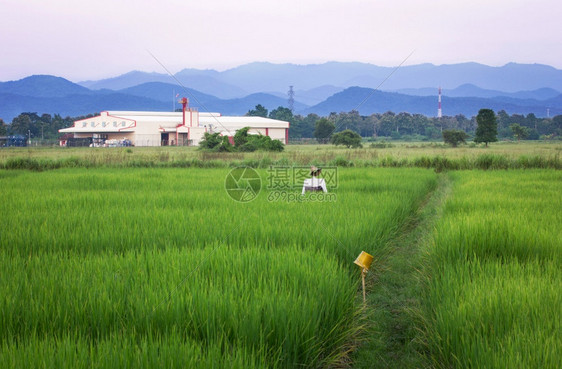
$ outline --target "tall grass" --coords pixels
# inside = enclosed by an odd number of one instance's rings
[[[58,159],[10,158],[4,164],[0,164],[0,169],[23,169],[37,171],[42,171],[55,169],[80,167],[87,168],[98,167],[121,168],[220,168],[244,166],[255,168],[267,168],[272,165],[282,166],[287,165],[325,165],[343,167],[409,167],[432,168],[436,171],[478,169],[486,170],[509,169],[530,169],[534,168],[557,169],[562,169],[562,160],[559,155],[545,157],[524,155],[517,158],[513,158],[496,154],[484,154],[474,157],[449,158],[444,156],[422,156],[410,158],[399,158],[391,156],[386,156],[369,160],[352,160],[340,155],[328,160],[313,156],[301,158],[293,161],[287,158],[281,158],[277,160],[267,157],[256,159],[231,160],[227,157],[222,160],[201,160],[196,158],[177,160],[171,160],[167,156],[163,158],[133,159],[110,161],[105,161],[82,159],[74,157]]]
[[[363,167],[413,167],[432,168],[438,171],[470,169],[518,169],[541,168],[562,169],[561,146],[559,142],[545,143],[536,143],[499,143],[487,148],[459,148],[437,147],[427,144],[397,144],[390,148],[375,148],[355,149],[335,148],[331,145],[289,145],[284,153],[259,152],[247,153],[211,153],[199,151],[193,147],[170,147],[104,148],[12,148],[0,150],[0,169],[26,169],[38,171],[63,168],[86,167],[84,168],[103,167],[123,168],[128,167],[167,167],[223,168],[242,165],[265,169],[271,165],[309,165],[314,164]]]
[[[337,202],[268,202],[266,189],[251,203],[238,203],[229,198],[223,186],[229,169],[133,168],[78,168],[44,172],[0,171],[4,200],[0,204],[0,268],[3,282],[0,286],[0,359],[16,367],[61,367],[77,359],[76,366],[263,367],[311,367],[341,365],[359,338],[362,326],[362,306],[356,297],[359,275],[352,261],[362,249],[379,256],[407,218],[437,182],[435,173],[425,170],[382,169],[365,171],[351,168],[338,171]],[[265,184],[267,172],[259,171]]]
[[[562,367],[562,328],[561,323],[562,287],[562,176],[559,172],[537,171],[491,172],[454,172],[455,183],[454,196],[447,202],[442,221],[438,224],[428,258],[425,306],[426,338],[434,363],[441,367],[482,368],[555,368]]]

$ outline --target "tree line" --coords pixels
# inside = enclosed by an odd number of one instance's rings
[[[347,129],[355,132],[363,137],[422,140],[442,140],[444,130],[461,130],[472,136],[475,134],[477,126],[476,116],[469,118],[461,114],[453,116],[445,116],[441,118],[429,117],[419,114],[386,112],[382,114],[378,113],[365,116],[361,115],[356,111],[336,113],[331,113],[326,117],[322,117],[316,114],[300,115],[293,114],[291,110],[285,107],[279,107],[270,112],[260,104],[248,112],[247,115],[261,116],[290,122],[289,136],[290,140],[309,139],[314,139],[317,122],[323,118],[334,124],[333,134]],[[562,115],[558,115],[552,118],[538,118],[533,113],[526,115],[514,114],[510,115],[502,110],[495,114],[497,123],[497,135],[499,139],[511,138],[516,139],[547,139],[557,137],[562,137]],[[34,112],[24,112],[14,118],[9,125],[0,118],[0,136],[15,135],[21,135],[34,139],[54,140],[60,138],[59,129],[70,127],[77,120],[93,117],[94,114],[75,117],[63,117],[57,114],[45,114],[39,115]],[[517,125],[515,130],[511,126]]]
[[[58,114],[43,114],[39,116],[36,112],[24,112],[14,118],[10,124],[7,124],[0,118],[0,136],[22,135],[29,139],[36,140],[56,140],[62,136],[58,129],[68,128],[72,126],[76,120],[89,118],[95,116],[93,113],[85,116],[71,117],[63,117]]]
[[[258,104],[255,109],[248,111],[247,115],[256,115],[290,122],[289,138],[293,140],[315,138],[315,132],[318,121],[323,118],[334,124],[333,134],[349,129],[357,133],[363,137],[423,140],[441,140],[445,130],[461,130],[472,136],[476,134],[477,124],[476,115],[469,118],[461,114],[439,118],[403,112],[397,114],[393,112],[377,113],[366,116],[360,115],[358,111],[331,113],[325,118],[312,113],[305,116],[293,114],[289,108],[281,107],[270,111]],[[515,135],[511,126],[515,124],[526,128],[527,134],[525,139],[546,139],[556,137],[562,137],[562,115],[558,115],[552,118],[539,118],[531,113],[527,115],[514,114],[510,115],[502,109],[496,114],[497,128],[497,134],[500,139],[510,138],[519,139],[523,137]]]

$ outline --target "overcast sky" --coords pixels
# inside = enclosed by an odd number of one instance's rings
[[[562,70],[562,2],[558,0],[435,0],[274,0],[176,0],[0,0],[0,81],[15,80],[34,74],[52,74],[76,81],[112,77],[133,70],[166,73],[147,51],[152,52],[173,74],[184,68],[197,68],[222,70],[253,61],[305,64],[333,61],[356,61],[385,66],[396,66],[414,50],[406,65],[423,63],[446,64],[472,61],[499,67],[509,62],[549,64]]]

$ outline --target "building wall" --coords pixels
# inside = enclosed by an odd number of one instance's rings
[[[80,128],[102,130],[117,130],[125,128],[129,126],[135,122],[117,117],[108,116],[106,112],[103,112],[102,115],[77,121],[75,123],[75,127]]]
[[[135,137],[132,143],[136,146],[162,146],[162,135],[164,129],[168,131],[173,128],[175,132],[166,132],[169,134],[168,146],[173,140],[176,144],[176,138],[175,127],[182,122],[180,121],[164,122],[160,122],[156,120],[143,120],[137,122],[135,129]]]
[[[197,146],[203,138],[205,130],[205,128],[201,127],[189,127],[189,139],[192,141],[192,145]]]
[[[74,136],[74,138],[88,138],[92,137],[92,134],[90,133],[75,133]]]
[[[186,112],[186,126],[198,127],[199,125],[199,112],[196,110],[189,110],[187,111]]]
[[[102,133],[100,134],[106,135],[108,140],[122,140],[127,139],[131,141],[134,145],[135,134],[131,132],[121,132],[119,133]],[[76,138],[89,138],[93,137],[94,133],[75,133],[74,136]]]
[[[132,142],[134,138],[134,133],[130,132],[125,132],[127,133],[122,132],[120,133],[108,133],[108,139],[114,139],[119,140],[128,139]]]
[[[269,137],[270,135],[271,139],[275,139],[279,140],[284,143],[286,143],[285,140],[285,133],[286,129],[284,128],[270,128],[268,129]]]
[[[143,134],[135,133],[134,138],[131,140],[135,146],[161,146],[161,135],[159,131],[157,134]]]
[[[251,134],[267,135],[266,129],[264,128],[252,128],[247,132]]]

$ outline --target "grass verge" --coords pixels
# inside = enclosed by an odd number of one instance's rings
[[[417,368],[427,366],[426,358],[420,354],[424,349],[423,345],[417,338],[417,331],[421,294],[421,288],[418,276],[418,272],[422,257],[419,245],[428,240],[436,220],[440,216],[444,201],[450,192],[450,182],[447,174],[441,174],[437,187],[426,199],[404,225],[398,237],[391,241],[387,249],[388,253],[372,265],[368,278],[368,291],[367,308],[369,316],[367,327],[370,339],[354,354],[354,368]]]

